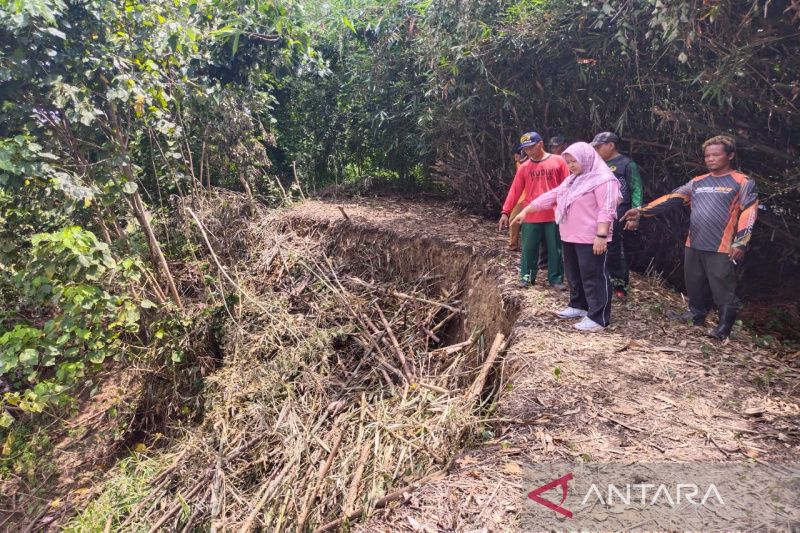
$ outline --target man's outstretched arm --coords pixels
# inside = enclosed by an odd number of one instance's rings
[[[691,203],[692,182],[690,181],[669,193],[658,198],[652,201],[643,207],[630,209],[620,219],[621,222],[626,222],[625,229],[634,230],[638,228],[639,220],[641,216],[655,216],[681,206],[685,206]]]

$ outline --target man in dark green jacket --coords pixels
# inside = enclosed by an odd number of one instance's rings
[[[613,224],[613,233],[615,237],[608,245],[608,268],[614,290],[614,295],[619,299],[624,299],[629,281],[629,268],[625,250],[625,233],[619,219],[631,208],[641,207],[643,195],[641,175],[637,164],[630,158],[622,154],[618,150],[620,139],[614,132],[603,132],[596,135],[591,143],[618,179],[620,183],[620,193],[623,199],[617,208],[617,218]]]

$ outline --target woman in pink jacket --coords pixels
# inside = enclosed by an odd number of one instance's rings
[[[600,331],[609,325],[612,294],[611,284],[607,265],[607,243],[612,240],[612,222],[616,216],[616,207],[621,199],[618,180],[592,146],[583,142],[577,142],[568,147],[563,154],[571,173],[559,186],[535,198],[517,216],[512,223],[519,224],[529,212],[552,208],[555,204],[555,214],[563,246],[565,269],[569,281],[570,299],[568,307],[557,313],[560,318],[583,318],[574,327],[580,331]]]

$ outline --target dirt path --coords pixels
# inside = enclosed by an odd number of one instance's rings
[[[488,427],[453,464],[448,472],[352,529],[358,531],[525,531],[520,518],[527,492],[534,488],[524,474],[527,465],[583,462],[678,462],[715,463],[725,461],[769,462],[800,459],[800,360],[795,353],[782,362],[778,354],[756,346],[756,340],[743,331],[728,343],[710,342],[699,329],[665,321],[666,310],[683,308],[682,298],[649,279],[634,275],[628,302],[614,302],[611,328],[600,334],[581,334],[553,314],[566,305],[566,295],[546,288],[522,290],[516,286],[518,255],[507,250],[506,239],[489,220],[463,214],[448,204],[378,199],[340,202],[309,201],[281,215],[324,233],[324,228],[353,226],[349,246],[378,246],[387,255],[401,255],[400,261],[436,266],[448,281],[464,275],[469,289],[462,299],[473,323],[462,325],[467,331],[475,324],[487,325],[487,337],[510,328],[513,340],[501,367],[501,395]],[[45,493],[14,480],[15,490],[1,484],[3,495],[13,497],[0,513],[0,532],[12,524],[1,513],[13,508],[15,516],[29,512],[30,497],[48,505],[38,515],[37,529],[54,525],[86,502],[115,459],[119,443],[114,433],[120,421],[104,415],[135,390],[131,383],[106,378],[100,396],[93,397],[67,427],[79,428],[56,443],[52,463],[58,466],[48,478]]]
[[[358,526],[359,531],[518,531],[519,513],[525,495],[530,489],[520,470],[527,464],[582,461],[641,462],[696,462],[797,460],[800,456],[800,371],[766,348],[757,347],[754,338],[739,330],[735,339],[725,343],[711,342],[700,329],[666,321],[665,311],[683,308],[682,298],[651,280],[634,275],[627,302],[614,302],[611,328],[600,334],[582,334],[572,328],[572,321],[560,321],[553,313],[566,305],[566,295],[540,286],[524,291],[515,287],[517,255],[506,250],[505,239],[488,220],[460,214],[446,205],[380,199],[342,202],[309,202],[293,211],[292,216],[328,223],[348,217],[349,224],[365,225],[385,231],[441,240],[442,246],[469,247],[501,269],[496,289],[523,299],[522,309],[513,330],[514,340],[505,359],[502,378],[507,382],[488,438],[455,462],[449,474],[411,494],[403,504],[378,514],[370,523]]]

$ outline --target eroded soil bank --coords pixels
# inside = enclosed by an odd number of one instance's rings
[[[374,233],[408,235],[440,242],[443,250],[451,246],[485,259],[484,270],[494,273],[492,294],[500,293],[520,307],[510,333],[514,339],[503,365],[504,387],[491,437],[464,455],[445,478],[427,483],[394,510],[383,511],[358,529],[364,531],[514,531],[527,529],[520,519],[527,492],[534,488],[524,473],[530,465],[579,461],[716,463],[725,461],[768,462],[800,460],[800,378],[796,355],[760,346],[761,340],[737,328],[735,338],[725,343],[710,342],[699,328],[667,321],[666,312],[686,306],[680,297],[653,280],[634,275],[628,300],[614,303],[612,327],[602,334],[585,336],[554,316],[565,304],[565,295],[542,287],[520,292],[513,284],[517,255],[506,250],[505,239],[490,222],[450,211],[447,206],[374,200],[358,202],[309,203],[292,212],[291,216],[323,226],[348,224],[372,229]],[[344,222],[340,206],[351,219]]]
[[[629,299],[614,303],[612,326],[603,334],[583,335],[553,314],[566,304],[565,294],[539,286],[524,291],[515,286],[517,259],[491,221],[462,214],[446,204],[381,199],[340,202],[310,201],[257,223],[254,230],[236,224],[245,214],[236,200],[220,199],[227,207],[203,219],[213,248],[246,294],[229,292],[225,331],[218,335],[220,359],[205,377],[204,420],[183,426],[184,436],[167,447],[151,447],[153,436],[141,435],[147,449],[140,457],[161,464],[143,481],[150,499],[136,505],[137,521],[122,513],[107,518],[114,527],[129,531],[138,522],[166,527],[267,525],[291,530],[305,513],[307,529],[361,510],[372,517],[354,516],[350,524],[361,531],[528,531],[521,518],[531,486],[527,468],[542,463],[609,462],[767,462],[800,459],[800,376],[794,356],[772,350],[742,330],[729,343],[711,343],[695,328],[665,320],[666,311],[685,306],[680,297],[652,280],[634,275]],[[311,403],[328,399],[328,388],[341,386],[335,365],[352,374],[349,364],[366,353],[349,328],[331,329],[348,323],[347,301],[361,309],[387,305],[387,323],[398,328],[409,308],[396,303],[409,300],[431,309],[433,323],[446,322],[420,369],[440,368],[447,379],[448,346],[463,344],[478,329],[484,336],[463,361],[458,379],[419,386],[401,375],[403,368],[364,378],[363,388],[344,402],[332,402],[308,434],[300,414]],[[62,503],[78,509],[103,495],[102,474],[84,475],[74,468],[56,474],[65,488]],[[451,420],[453,407],[466,410],[441,427],[435,441],[390,417],[397,406],[419,413],[442,412],[442,420]],[[488,373],[474,418],[466,417],[467,404],[453,401],[468,393],[498,333],[510,342]],[[342,291],[353,291],[355,298],[344,300],[319,276],[328,268],[341,274]],[[398,462],[394,479],[372,474],[375,464]],[[313,481],[302,486],[282,486],[300,463],[308,466],[297,477]],[[423,291],[410,300],[393,296],[391,284]],[[56,510],[34,513],[43,522],[32,527],[56,527]],[[226,505],[254,510],[251,517],[226,514]],[[378,331],[371,331],[391,359],[394,348]],[[80,455],[80,440],[66,446],[71,456]],[[418,331],[396,340],[404,349]],[[296,334],[312,339],[292,349]],[[411,442],[409,458],[395,444]],[[113,482],[121,474],[113,468],[104,476]],[[412,488],[380,502],[403,485]],[[460,311],[450,318],[444,303]],[[312,445],[298,436],[315,434]],[[319,476],[319,491],[308,489]],[[330,300],[314,298],[331,290]],[[431,442],[447,443],[444,452]],[[70,485],[69,477],[85,480]]]

